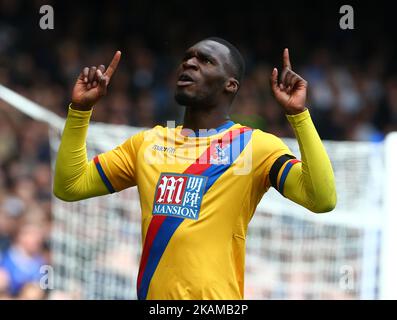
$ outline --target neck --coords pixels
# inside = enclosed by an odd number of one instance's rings
[[[230,119],[228,112],[227,112],[230,107],[226,106],[222,108],[221,107],[215,108],[204,109],[198,108],[186,107],[183,124],[183,129],[190,129],[194,131],[201,129],[211,129],[216,128],[220,126]]]

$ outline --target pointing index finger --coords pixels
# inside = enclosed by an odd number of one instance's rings
[[[106,76],[110,79],[117,68],[118,65],[121,57],[121,52],[119,51],[117,51],[114,56],[110,64],[106,70],[104,74]]]
[[[289,56],[289,52],[288,48],[285,48],[283,54],[283,67],[285,68],[292,69]]]

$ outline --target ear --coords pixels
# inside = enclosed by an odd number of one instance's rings
[[[240,86],[239,81],[234,78],[229,78],[227,81],[225,89],[227,92],[233,94],[233,95],[236,94]]]

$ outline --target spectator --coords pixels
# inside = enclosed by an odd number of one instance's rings
[[[310,109],[321,137],[333,140],[382,140],[387,133],[397,130],[397,76],[392,64],[396,51],[394,38],[386,21],[394,21],[392,10],[387,11],[379,4],[378,11],[383,11],[383,15],[372,15],[372,10],[360,10],[360,18],[371,22],[383,36],[370,38],[366,32],[355,32],[351,38],[349,31],[341,31],[333,19],[317,20],[314,32],[312,23],[294,23],[301,12],[304,17],[322,17],[329,14],[331,4],[325,3],[319,7],[293,6],[287,11],[258,2],[244,2],[244,10],[231,8],[223,19],[207,16],[207,8],[203,5],[184,12],[185,21],[180,18],[178,4],[172,1],[152,3],[144,14],[145,6],[138,10],[133,2],[121,1],[119,13],[112,2],[95,2],[95,9],[92,3],[81,2],[77,12],[72,1],[54,4],[57,24],[54,30],[44,31],[31,23],[32,12],[39,12],[39,1],[0,1],[0,84],[7,86],[62,116],[66,115],[72,83],[83,66],[98,65],[109,60],[115,50],[119,48],[123,51],[122,63],[112,81],[109,96],[96,107],[92,120],[118,124],[151,127],[156,124],[165,124],[167,120],[181,120],[182,109],[173,102],[174,75],[172,71],[181,58],[180,49],[209,34],[225,37],[238,46],[244,54],[247,64],[247,72],[233,108],[233,120],[285,137],[292,137],[293,133],[283,113],[270,96],[268,77],[273,66],[282,63],[276,59],[284,46],[289,46],[299,69],[310,84]],[[40,265],[48,263],[44,245],[49,243],[51,223],[51,171],[47,125],[31,120],[0,100],[0,298],[42,299],[46,297],[37,286]],[[95,17],[103,18],[104,24],[93,23],[92,12],[98,12]],[[208,21],[202,30],[195,29],[199,22],[205,17]],[[280,10],[284,19],[278,19],[274,13]],[[296,279],[299,284],[304,283],[305,278],[301,276]],[[54,297],[62,297],[66,293],[54,292]],[[217,10],[214,2],[210,9]]]
[[[12,296],[17,296],[26,285],[32,283],[38,284],[41,276],[40,269],[46,262],[42,253],[44,241],[44,235],[43,228],[36,222],[30,221],[26,221],[21,223],[15,235],[15,239],[6,251],[5,251],[0,264],[0,270],[8,275],[9,283],[8,282],[9,291]],[[24,294],[28,294],[25,290]],[[28,290],[31,292],[34,290]]]

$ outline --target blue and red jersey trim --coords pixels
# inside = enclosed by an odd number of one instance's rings
[[[107,177],[100,163],[98,156],[95,156],[93,160],[99,173],[102,180],[110,193],[114,193],[115,191],[110,181]]]
[[[269,175],[271,185],[283,195],[284,195],[284,185],[289,172],[294,164],[301,162],[301,161],[296,159],[293,155],[288,154],[284,154],[275,160],[270,170]],[[282,172],[279,181],[278,179],[279,173],[284,164],[286,164]]]
[[[289,160],[284,169],[281,175],[278,188],[278,190],[284,197],[284,185],[289,172],[294,164],[301,162],[302,161],[295,159],[291,159],[293,160]]]
[[[250,140],[252,135],[252,128],[243,127],[238,129],[229,131],[219,140],[214,140],[204,153],[191,165],[184,171],[184,174],[192,174],[205,176],[209,178],[204,191],[204,195],[223,173],[228,170],[233,163],[242,152]],[[150,282],[165,250],[171,238],[177,229],[185,219],[177,217],[153,215],[145,239],[137,281],[137,289],[138,299],[142,300],[146,299],[149,288]],[[229,153],[230,161],[226,164],[211,164],[209,160],[212,152],[217,144],[222,143],[224,148],[230,143]]]

